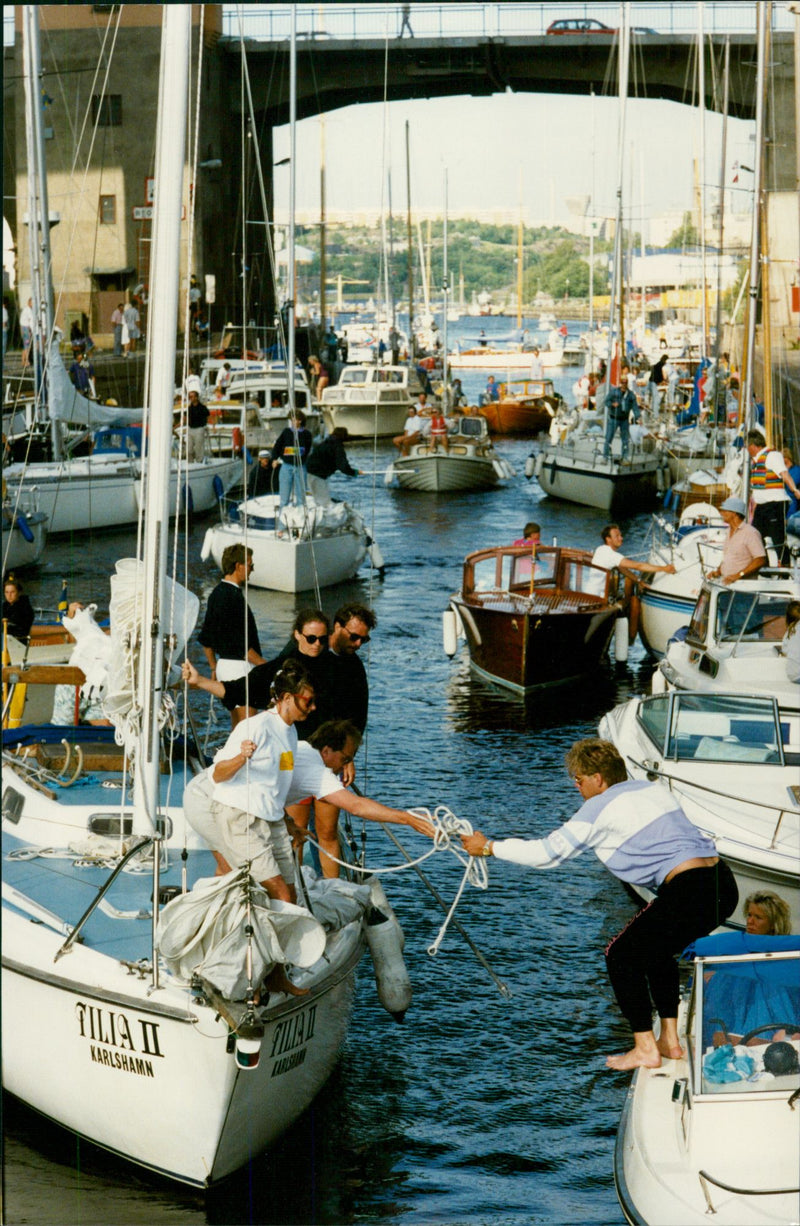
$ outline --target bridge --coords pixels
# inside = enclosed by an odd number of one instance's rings
[[[534,4],[521,2],[492,4],[411,4],[409,17],[414,36],[403,30],[402,5],[298,5],[298,118],[304,118],[359,103],[464,95],[485,96],[505,91],[580,95],[617,93],[619,4]],[[697,106],[698,5],[690,3],[632,4],[632,44],[629,96],[664,99]],[[229,81],[238,81],[237,65],[244,48],[248,61],[254,101],[262,132],[288,121],[288,46],[292,6],[284,4],[238,11],[223,9],[223,34],[215,50],[228,64]],[[721,111],[723,95],[722,66],[726,41],[730,42],[729,115],[752,119],[755,108],[755,4],[706,3],[704,7],[706,108]],[[771,144],[775,164],[766,167],[770,184],[790,190],[795,187],[792,15],[776,4],[771,71],[772,125],[780,137]],[[552,23],[569,19],[608,27],[607,31],[547,32]],[[232,87],[227,101],[231,116],[240,114],[240,93]]]

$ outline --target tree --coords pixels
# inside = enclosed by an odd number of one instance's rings
[[[690,211],[685,211],[681,225],[673,233],[667,241],[666,247],[684,249],[688,247],[697,246],[701,243],[699,233],[692,220],[692,215]]]

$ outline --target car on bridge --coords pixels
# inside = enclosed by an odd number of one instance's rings
[[[552,22],[546,30],[546,34],[564,35],[573,34],[577,35],[594,34],[613,36],[619,33],[618,29],[610,27],[596,19],[582,18],[574,18],[572,19],[560,19]],[[648,35],[657,33],[655,29],[644,27],[632,27],[632,33],[640,35]]]

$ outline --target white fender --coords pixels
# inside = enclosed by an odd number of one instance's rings
[[[401,949],[404,949],[405,941],[404,933],[395,913],[389,901],[379,877],[372,877],[370,883],[370,900],[371,906],[382,912],[396,926],[399,936]]]
[[[373,541],[368,547],[367,554],[373,567],[378,570],[384,569],[385,563],[382,553],[377,543]]]
[[[615,659],[617,663],[623,663],[627,662],[629,649],[629,624],[627,618],[621,617],[616,619],[614,631],[614,643]]]
[[[207,529],[204,538],[200,554],[201,560],[206,562],[212,555],[212,529]]]
[[[662,694],[667,692],[667,682],[665,676],[659,666],[653,674],[651,682],[651,693],[655,695]]]
[[[442,619],[443,643],[445,654],[452,658],[456,654],[458,643],[458,635],[455,611],[451,609],[443,610]]]
[[[412,989],[403,958],[399,924],[374,907],[367,915],[365,931],[373,962],[379,999],[384,1008],[398,1021],[402,1021],[412,999]]]
[[[389,486],[394,479],[395,473],[394,466],[390,463],[387,468],[384,475],[384,485]]]
[[[663,466],[660,463],[656,470],[656,486],[658,494],[662,494],[665,493],[667,486],[667,475]]]
[[[524,470],[526,478],[530,479],[534,476],[536,464],[536,457],[532,454],[527,457]]]

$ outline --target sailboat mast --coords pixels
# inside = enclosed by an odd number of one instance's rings
[[[755,128],[755,157],[754,164],[748,310],[744,386],[742,390],[745,436],[752,423],[753,380],[760,260],[760,231],[764,138],[766,68],[766,32],[767,10],[772,6],[760,4],[756,7],[757,37],[756,105]],[[745,502],[749,500],[750,470],[749,452],[743,447],[743,495]],[[770,355],[765,353],[764,358],[765,363],[770,360]]]
[[[411,204],[410,149],[410,140],[409,121],[405,122],[407,198],[407,266],[408,288],[408,312],[409,322],[408,327],[410,354],[412,361],[415,356],[415,346],[413,326],[414,314],[413,252],[413,242]]]
[[[164,5],[162,33],[152,243],[152,274],[148,336],[149,358],[149,429],[146,474],[141,663],[138,679],[138,705],[142,715],[142,734],[134,782],[134,833],[150,834],[155,828],[160,792],[160,739],[159,718],[164,680],[164,626],[169,613],[164,599],[168,552],[174,382],[180,275],[181,228],[186,130],[188,105],[187,90],[192,8],[188,5]]]
[[[320,323],[322,331],[326,331],[327,323],[326,283],[327,272],[326,249],[326,186],[325,115],[320,115],[320,226],[319,230],[320,254]]]
[[[621,23],[619,57],[619,103],[618,172],[614,248],[610,302],[609,339],[609,349],[605,385],[607,399],[611,381],[614,339],[614,321],[617,308],[617,292],[620,294],[618,342],[620,362],[624,356],[624,308],[622,302],[622,272],[623,250],[622,221],[622,190],[625,160],[625,128],[628,84],[630,38],[630,0],[626,0],[621,6]]]
[[[32,348],[36,393],[40,394],[47,348],[54,334],[54,317],[49,219],[49,205],[42,119],[41,52],[38,5],[26,5],[23,9],[24,75],[29,198],[29,240],[32,280],[31,293],[34,319]],[[53,418],[51,422],[51,436],[54,460],[62,459],[61,424]]]
[[[448,405],[448,314],[449,302],[448,298],[449,284],[448,261],[448,180],[447,171],[445,168],[443,183],[444,212],[443,225],[443,276],[442,280],[443,298],[443,389],[442,397],[443,405],[446,413]]]
[[[717,386],[719,390],[719,362],[722,344],[722,327],[721,316],[722,294],[722,264],[724,233],[725,203],[725,185],[727,154],[727,133],[729,101],[730,49],[730,35],[725,41],[723,77],[723,113],[720,162],[718,242],[715,314],[715,353],[717,376]]]
[[[289,108],[290,130],[289,195],[287,290],[287,385],[289,415],[295,417],[295,364],[296,344],[295,329],[296,307],[296,273],[295,254],[296,244],[295,221],[296,186],[296,108],[297,86],[296,23],[297,19],[296,4],[291,5],[290,62],[290,89]]]
[[[702,2],[698,6],[698,104],[700,115],[699,194],[699,234],[701,253],[701,358],[706,358],[708,353],[708,316],[705,226],[705,142],[706,120],[705,71],[704,6]]]
[[[519,181],[520,193],[520,212],[518,226],[517,261],[517,329],[521,331],[522,327],[522,305],[523,283],[523,228],[522,205],[522,172],[520,171]]]

